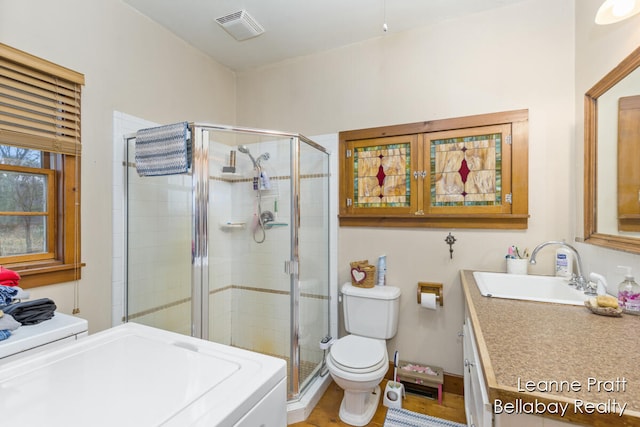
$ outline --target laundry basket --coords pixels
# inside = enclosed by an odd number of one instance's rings
[[[375,266],[369,264],[368,260],[361,260],[361,261],[350,262],[351,268],[351,281],[353,286],[364,288],[372,288],[375,284],[375,275],[376,270]]]

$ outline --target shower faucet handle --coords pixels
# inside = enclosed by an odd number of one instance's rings
[[[260,220],[261,220],[263,224],[267,224],[267,223],[275,221],[275,217],[273,213],[271,211],[267,210],[263,211],[262,211],[260,215]]]

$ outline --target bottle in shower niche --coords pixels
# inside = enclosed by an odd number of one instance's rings
[[[619,284],[618,291],[618,304],[626,314],[640,315],[640,286],[635,281],[631,273],[631,268],[627,266],[618,266],[618,268],[626,269],[625,279]]]

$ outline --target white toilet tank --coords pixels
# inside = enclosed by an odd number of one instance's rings
[[[343,302],[343,310],[345,327],[348,332],[355,335],[379,339],[390,339],[396,334],[398,325],[399,301],[401,292],[399,288],[390,286],[376,286],[369,288],[354,287],[350,283],[346,283],[342,286]]]

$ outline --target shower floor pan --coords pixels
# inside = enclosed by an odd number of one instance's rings
[[[0,400],[5,408],[23,408],[4,412],[2,416],[2,425],[97,426],[251,426],[280,427],[286,424],[286,364],[283,360],[133,323],[127,323],[66,345],[0,366]]]

